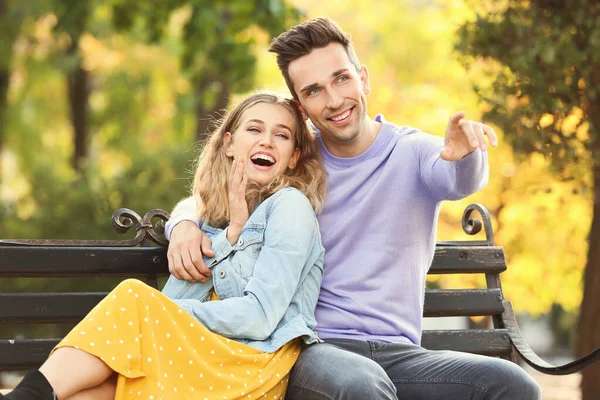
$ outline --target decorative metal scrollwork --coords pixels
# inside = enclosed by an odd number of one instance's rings
[[[135,225],[137,233],[135,238],[131,241],[136,245],[148,240],[162,246],[168,246],[168,242],[164,236],[164,223],[170,218],[170,214],[163,210],[159,209],[153,209],[147,212],[142,219],[135,211],[125,208],[120,208],[113,213],[112,222],[113,226],[118,233],[126,233],[129,229]],[[159,218],[155,225],[151,221],[155,218]]]
[[[51,239],[10,239],[0,240],[0,245],[11,246],[19,245],[24,246],[91,247],[131,247],[139,245],[148,245],[152,242],[161,246],[168,246],[168,242],[164,236],[165,223],[170,217],[169,213],[160,209],[154,209],[147,212],[143,218],[138,214],[132,210],[125,208],[121,208],[116,210],[112,217],[112,225],[117,232],[123,234],[127,232],[135,225],[136,235],[133,239],[123,240],[73,240]],[[153,220],[157,218],[159,219],[153,226]]]
[[[487,209],[482,204],[472,204],[467,206],[463,214],[462,221],[462,226],[465,233],[469,235],[474,235],[480,232],[483,227],[485,229],[486,241],[489,246],[494,246],[494,238],[490,215]],[[483,221],[471,217],[472,211],[477,211],[480,215]]]

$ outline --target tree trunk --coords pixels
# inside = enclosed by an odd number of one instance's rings
[[[211,121],[220,119],[228,105],[230,94],[230,87],[229,82],[210,73],[206,73],[197,81],[196,88],[196,101],[197,105],[196,110],[197,124],[196,135],[197,141],[203,141],[210,135],[213,125]],[[209,93],[211,90],[213,93]]]
[[[10,70],[8,66],[0,65],[0,184],[2,181],[2,163],[1,161],[5,135],[6,123],[6,110],[8,106],[8,98],[7,98],[10,74]]]
[[[2,154],[5,137],[6,121],[6,111],[8,104],[8,91],[10,72],[11,57],[13,42],[12,38],[6,38],[4,45],[9,47],[5,49],[5,56],[0,59],[0,184],[1,186],[3,176],[2,165]],[[0,24],[6,18],[7,10],[7,6],[5,0],[0,0]]]
[[[74,149],[72,161],[72,166],[76,171],[80,171],[88,154],[88,130],[89,98],[90,94],[89,85],[89,75],[87,71],[82,68],[81,59],[72,70],[68,72],[67,78],[69,101],[71,114],[71,118],[74,134]],[[77,52],[78,46],[78,38],[73,38],[73,46],[70,51],[71,54]]]
[[[584,355],[600,346],[600,165],[595,165],[593,169],[594,185],[593,216],[588,240],[589,248],[583,283],[584,287],[582,304],[580,309],[577,352],[579,357]],[[600,362],[582,370],[581,388],[582,392],[582,400],[588,400],[597,399],[600,392]]]

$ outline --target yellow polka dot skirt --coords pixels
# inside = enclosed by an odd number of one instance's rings
[[[219,399],[284,399],[289,373],[299,354],[300,344],[298,340],[292,341],[274,353],[266,353],[211,332],[195,319],[158,291],[137,280],[129,279],[120,284],[85,317],[55,348],[68,346],[78,348],[99,358],[119,374],[115,399]]]

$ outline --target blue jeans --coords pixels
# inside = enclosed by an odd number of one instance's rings
[[[535,381],[518,365],[502,359],[450,351],[431,351],[415,345],[370,342],[347,339],[329,339],[324,343],[305,346],[291,373],[286,400],[321,400],[326,399],[355,400],[400,399],[426,399],[463,400],[467,399],[490,400],[496,399],[525,400],[541,400],[541,390]]]

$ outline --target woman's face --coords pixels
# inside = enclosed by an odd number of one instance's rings
[[[264,185],[278,176],[284,174],[287,169],[294,169],[301,151],[295,147],[294,132],[296,128],[296,121],[290,112],[282,105],[266,103],[258,103],[243,112],[238,129],[233,132],[227,132],[224,137],[226,154],[236,160],[244,160],[245,172],[249,181]]]

